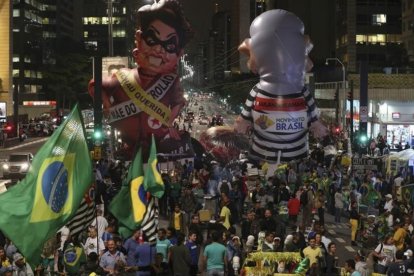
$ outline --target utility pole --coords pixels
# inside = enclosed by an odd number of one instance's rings
[[[102,129],[102,57],[98,56],[93,57],[94,79],[95,84],[94,89],[94,132],[93,136],[94,144],[94,159],[101,159],[103,134]]]

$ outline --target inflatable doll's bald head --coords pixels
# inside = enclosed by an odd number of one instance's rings
[[[295,15],[287,11],[278,9],[267,11],[255,18],[250,27],[250,39],[246,39],[239,48],[240,51],[249,55],[248,67],[254,72],[260,75],[261,78],[268,82],[277,82],[297,84],[303,85],[305,72],[310,65],[307,56],[312,48],[309,38],[304,35],[304,23]]]

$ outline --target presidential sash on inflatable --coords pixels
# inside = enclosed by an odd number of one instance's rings
[[[171,112],[169,108],[159,101],[173,85],[177,75],[171,74],[162,75],[153,86],[152,86],[145,92],[140,85],[136,81],[133,74],[133,70],[128,73],[120,70],[115,74],[123,89],[126,94],[131,100],[122,103],[110,108],[109,124],[110,123],[135,115],[142,111],[161,122],[163,124],[167,126],[169,125],[169,120]]]

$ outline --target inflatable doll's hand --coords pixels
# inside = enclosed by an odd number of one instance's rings
[[[315,138],[322,138],[327,135],[328,135],[328,130],[319,120],[315,120],[317,121],[312,122],[310,128],[311,133],[312,133]]]
[[[249,121],[244,119],[240,116],[236,119],[234,126],[235,131],[239,133],[246,134],[250,133],[252,125],[253,124]]]

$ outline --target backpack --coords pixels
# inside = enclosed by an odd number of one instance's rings
[[[309,191],[307,190],[305,191],[303,191],[300,196],[300,204],[304,206],[306,206],[308,203],[308,193]]]

